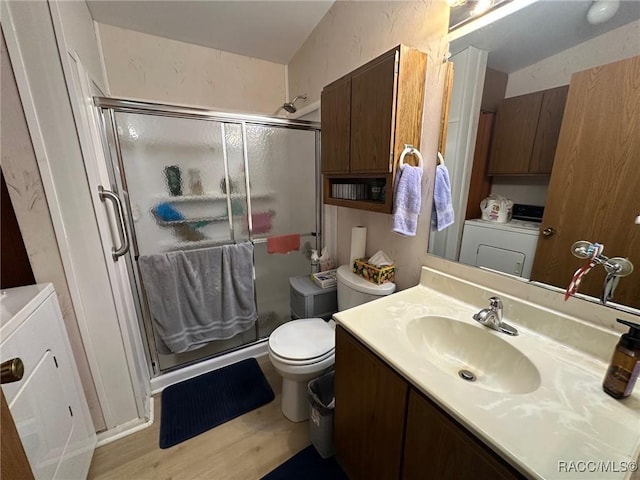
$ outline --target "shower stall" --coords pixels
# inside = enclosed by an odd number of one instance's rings
[[[150,368],[155,376],[266,340],[275,328],[291,319],[289,304],[289,277],[310,274],[309,250],[321,247],[321,211],[319,166],[320,130],[319,123],[268,117],[214,112],[207,110],[99,97],[94,97],[94,103],[101,128],[110,185],[103,186],[100,195],[104,201],[113,203],[112,231],[114,260],[126,262],[141,334],[145,340]],[[247,242],[254,244],[255,299],[259,318],[254,327],[229,339],[212,341],[199,349],[182,353],[173,353],[164,346],[154,327],[137,263],[139,256]],[[268,254],[267,237],[300,234],[300,250],[285,254]]]

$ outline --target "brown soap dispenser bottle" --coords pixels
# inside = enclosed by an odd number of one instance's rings
[[[603,387],[604,391],[613,397],[619,399],[629,396],[632,392],[637,379],[640,374],[640,324],[618,319],[617,321],[630,327],[629,333],[623,334],[620,339],[613,353],[612,359],[603,382]]]

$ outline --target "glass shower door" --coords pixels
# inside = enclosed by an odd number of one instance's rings
[[[241,144],[226,141],[227,137],[237,137],[241,125],[209,121],[117,112],[115,116],[122,159],[121,166],[129,198],[136,239],[137,255],[148,255],[173,250],[187,249],[247,240],[249,236],[232,228],[234,217],[228,215],[230,206],[237,217],[241,218],[248,208],[244,181],[231,180],[227,186],[227,171],[237,178],[244,175]],[[228,187],[233,195],[233,203],[227,196]]]
[[[319,247],[320,210],[317,160],[319,140],[318,125],[265,118],[264,122],[239,115],[222,114],[218,116],[182,108],[165,111],[154,106],[136,105],[128,102],[124,106],[102,107],[108,147],[112,153],[114,185],[124,201],[132,244],[127,260],[137,288],[143,324],[155,373],[161,373],[207,359],[265,338],[278,326],[290,320],[289,277],[310,274],[310,251]],[[259,320],[253,327],[227,340],[216,340],[193,351],[176,354],[169,351],[156,333],[137,265],[139,256],[243,242],[253,241],[256,298]],[[300,235],[300,249],[286,254],[268,254],[267,238],[291,234]]]
[[[134,258],[176,250],[184,250],[249,241],[249,232],[245,226],[248,209],[241,124],[116,111],[115,118],[120,155],[118,166],[124,189],[128,194],[129,217],[132,233]],[[216,340],[197,350],[176,354],[169,351],[157,334],[144,299],[145,320],[144,325],[152,342],[151,349],[156,351],[159,371],[163,371],[202,359],[257,340],[257,328],[252,328],[227,340]]]
[[[260,339],[268,336],[275,328],[291,319],[289,295],[289,277],[310,274],[310,249],[318,249],[316,233],[318,229],[316,170],[316,131],[310,130],[247,124],[246,133],[250,203],[252,223],[252,235],[255,245],[254,250],[257,304],[259,316],[258,327]],[[266,242],[260,241],[268,237],[300,233],[300,250],[286,254],[268,254]]]

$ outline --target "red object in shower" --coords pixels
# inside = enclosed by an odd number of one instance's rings
[[[292,235],[287,235],[272,237],[267,238],[267,250],[269,254],[276,254],[274,253],[284,254],[288,253],[292,251],[298,251],[300,247],[300,234],[290,234]]]

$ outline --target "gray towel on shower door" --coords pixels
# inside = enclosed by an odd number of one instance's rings
[[[236,245],[228,245],[197,250],[171,252],[140,257],[138,262],[155,327],[161,339],[174,354],[196,349],[213,340],[228,339],[250,328],[258,318],[254,295],[253,266],[253,243],[247,242]]]

